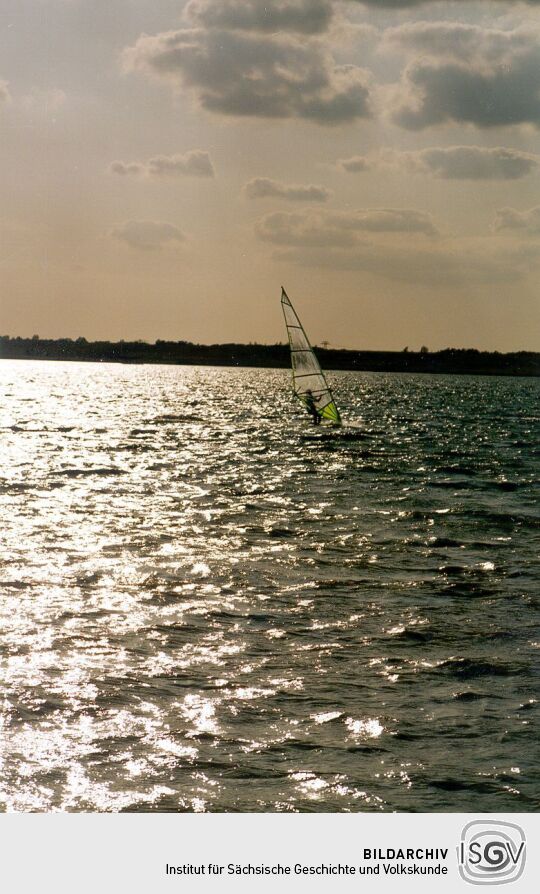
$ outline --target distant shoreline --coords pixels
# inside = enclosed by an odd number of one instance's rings
[[[42,339],[36,336],[29,338],[2,336],[0,340],[0,359],[19,359],[154,364],[227,366],[234,367],[285,368],[290,366],[289,345],[231,344],[201,345],[183,341],[177,342],[159,340],[152,344],[140,341],[90,342],[85,339]],[[449,349],[433,352],[423,349],[419,351],[361,351],[315,347],[317,355],[324,369],[375,372],[395,372],[519,376],[540,376],[540,353],[527,351],[505,353],[481,351],[474,349]]]

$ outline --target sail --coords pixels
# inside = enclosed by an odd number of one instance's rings
[[[306,393],[311,392],[313,402],[321,417],[340,426],[341,418],[330,389],[306,334],[294,309],[284,289],[282,288],[281,302],[288,334],[291,354],[294,393],[307,407],[310,403]]]

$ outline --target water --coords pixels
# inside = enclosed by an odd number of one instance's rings
[[[340,431],[315,429],[290,400],[286,371],[6,361],[0,362],[1,424],[0,496],[3,528],[0,570],[3,725],[0,804],[13,811],[531,811],[539,804],[538,709],[539,649],[538,380],[341,373],[331,376],[348,426]]]

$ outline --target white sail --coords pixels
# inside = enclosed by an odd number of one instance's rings
[[[334,401],[333,396],[303,327],[284,289],[282,288],[281,302],[289,339],[294,391],[295,395],[308,407],[311,401],[321,417],[339,425],[341,424],[341,417]]]

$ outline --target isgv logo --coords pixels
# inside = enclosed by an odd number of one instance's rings
[[[526,839],[523,830],[517,824],[501,821],[480,820],[467,823],[462,832],[458,853],[459,873],[466,882],[479,885],[486,884],[492,885],[513,882],[523,874],[526,857]]]

